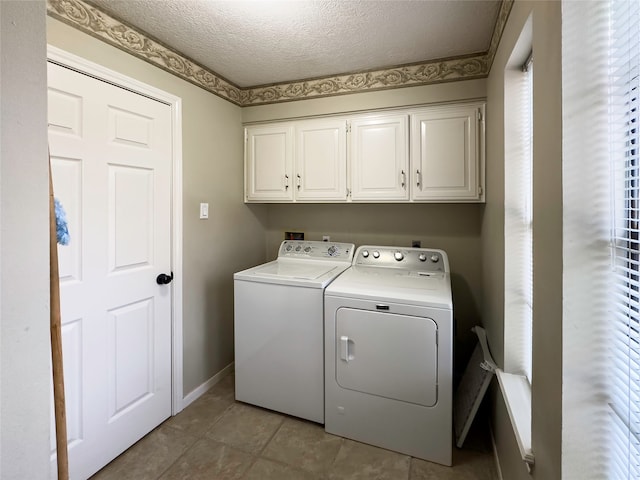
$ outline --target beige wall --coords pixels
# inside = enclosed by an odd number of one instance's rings
[[[533,475],[528,475],[519,454],[502,399],[494,391],[493,400],[493,418],[497,449],[504,478],[509,480],[528,479],[553,480],[561,478],[562,332],[562,251],[561,67],[561,2],[527,2],[515,1],[488,80],[487,139],[487,202],[482,221],[483,307],[482,312],[492,353],[499,365],[503,367],[504,353],[503,345],[504,321],[504,270],[504,110],[511,107],[504,104],[504,67],[528,17],[532,14],[533,24],[534,77],[534,161],[533,184],[534,206],[534,287],[532,409],[532,445],[536,460]]]
[[[50,426],[50,384],[51,380],[49,318],[49,239],[47,130],[45,1],[27,2],[2,0],[0,4],[0,44],[1,48],[0,81],[1,112],[0,121],[0,273],[0,478],[10,480],[49,478]]]
[[[420,240],[424,247],[441,248],[448,253],[452,271],[452,283],[456,324],[456,371],[463,370],[476,340],[469,329],[480,322],[481,280],[481,255],[480,224],[484,206],[479,204],[275,204],[268,206],[267,257],[274,258],[285,231],[303,231],[306,239],[321,240],[322,235],[330,235],[332,240],[364,244],[411,246],[411,240]],[[340,113],[355,111],[482,98],[486,97],[486,79],[349,95],[246,108],[242,112],[243,122],[249,122]]]
[[[185,395],[206,381],[233,361],[233,273],[243,268],[263,262],[265,258],[264,238],[266,215],[264,207],[243,205],[243,138],[240,108],[103,42],[86,35],[54,19],[47,18],[47,39],[50,44],[182,98],[183,128],[183,321],[184,353],[184,391]],[[198,220],[199,202],[210,203],[209,220]]]

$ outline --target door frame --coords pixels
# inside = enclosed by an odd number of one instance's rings
[[[182,238],[183,224],[182,201],[182,99],[171,94],[53,46],[47,45],[47,61],[75,71],[166,104],[171,108],[172,163],[171,172],[171,263],[174,276],[172,292],[172,343],[171,347],[172,355],[171,381],[172,387],[172,415],[179,413],[184,407],[183,388],[183,329],[182,306],[183,297],[182,266]]]

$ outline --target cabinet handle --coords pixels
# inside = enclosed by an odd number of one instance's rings
[[[289,186],[289,177],[286,173],[284,176],[285,178],[285,191],[288,190]]]
[[[297,175],[297,189],[300,190],[301,186],[301,177],[298,173]]]
[[[419,188],[421,184],[421,175],[420,170],[416,170],[416,184]]]
[[[401,184],[402,188],[405,188],[406,184],[406,174],[404,170],[402,170],[401,173],[402,179]]]

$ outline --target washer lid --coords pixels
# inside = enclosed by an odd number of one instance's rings
[[[279,261],[267,264],[260,267],[256,268],[253,274],[269,277],[278,277],[307,280],[315,280],[337,269],[338,267],[330,264],[309,262],[290,262]]]
[[[349,263],[339,262],[341,263],[322,261],[284,259],[280,259],[239,272],[234,274],[234,280],[240,280],[308,287],[315,288],[324,288],[338,275],[350,267]]]

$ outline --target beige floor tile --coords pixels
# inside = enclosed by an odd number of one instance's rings
[[[233,480],[240,479],[254,461],[254,457],[246,453],[228,446],[206,439],[201,439],[175,462],[167,472],[159,478],[163,480]]]
[[[345,439],[328,476],[329,480],[407,480],[409,477],[410,457],[387,450]]]
[[[228,375],[221,380],[208,391],[206,392],[204,396],[208,396],[219,400],[224,401],[231,403],[235,401],[235,375],[231,374],[232,375]]]
[[[170,467],[173,462],[198,440],[198,438],[165,426],[160,426],[142,439],[91,478],[95,480],[155,480],[166,470]]]
[[[234,403],[206,434],[207,438],[235,447],[254,454],[259,453],[271,438],[282,423],[284,419],[282,415],[263,409],[239,403]]]
[[[177,429],[193,436],[202,437],[215,423],[234,402],[231,400],[223,400],[210,395],[203,395],[177,415],[166,421],[164,425]]]
[[[342,444],[342,438],[325,433],[323,426],[310,422],[287,418],[280,429],[269,443],[262,453],[263,457],[274,459],[315,474],[322,474],[330,468]]]
[[[255,462],[246,475],[242,480],[320,480],[324,477],[317,476],[314,474],[300,470],[290,466],[286,465],[262,458],[260,458]]]
[[[411,471],[410,480],[497,480],[497,476],[494,463],[493,455],[481,452],[466,449],[462,450],[454,449],[453,456],[453,467],[448,467],[429,462],[419,459],[413,458],[411,464]]]

